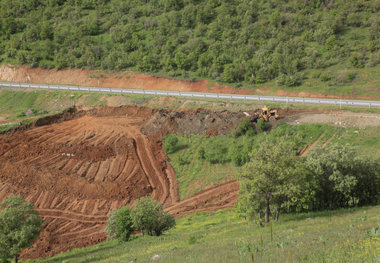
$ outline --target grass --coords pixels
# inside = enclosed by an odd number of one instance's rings
[[[170,163],[176,171],[176,177],[179,186],[180,198],[183,199],[202,190],[206,187],[235,178],[239,168],[233,166],[230,162],[213,164],[205,160],[199,160],[198,153],[199,149],[208,139],[203,135],[179,135],[178,138],[182,149],[171,154],[168,155],[171,160]],[[223,141],[228,145],[232,145],[234,139],[232,136],[215,136],[216,142]]]
[[[204,189],[209,186],[214,185],[237,178],[240,168],[234,165],[232,161],[232,148],[237,145],[242,145],[242,153],[249,154],[244,149],[244,145],[250,144],[253,149],[262,143],[263,139],[267,136],[271,136],[274,138],[287,137],[295,142],[299,151],[303,148],[311,144],[319,138],[318,146],[327,143],[331,143],[348,144],[357,148],[359,155],[366,156],[370,158],[380,156],[380,127],[367,127],[359,129],[355,127],[347,128],[337,127],[325,124],[309,124],[291,125],[282,123],[272,130],[269,134],[261,133],[252,137],[246,136],[235,138],[231,135],[222,135],[208,138],[204,135],[177,135],[179,142],[179,150],[173,153],[169,153],[170,163],[176,172],[179,188],[180,198],[183,199]],[[213,164],[206,160],[200,159],[199,154],[200,148],[209,149],[214,149],[220,145],[222,144],[228,147],[228,156],[222,156],[226,161]]]
[[[176,220],[177,226],[160,237],[134,236],[132,240],[124,243],[114,240],[101,243],[87,248],[77,249],[45,259],[29,260],[27,262],[43,263],[56,262],[150,262],[151,257],[156,254],[164,256],[159,262],[279,262],[379,262],[380,256],[380,238],[375,229],[380,227],[380,206],[356,208],[300,214],[283,215],[278,222],[273,222],[271,238],[271,226],[260,227],[237,216],[233,210],[197,213],[191,216]]]

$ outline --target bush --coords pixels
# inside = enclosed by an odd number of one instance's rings
[[[171,134],[168,134],[164,140],[164,148],[167,154],[173,153],[177,151],[179,147],[178,144],[179,140],[178,139],[175,135]]]
[[[363,68],[364,66],[364,62],[362,58],[359,55],[355,54],[357,55],[353,55],[350,60],[352,66],[356,68]]]
[[[269,130],[271,126],[268,122],[264,121],[264,119],[260,118],[257,122],[256,126],[259,133],[260,132],[264,132]]]
[[[227,146],[224,142],[216,140],[213,140],[209,142],[211,143],[207,145],[208,147],[206,148],[205,157],[206,160],[213,164],[220,163],[224,163],[229,161],[228,148],[228,144]]]
[[[154,235],[158,236],[162,234],[162,232],[167,230],[175,226],[175,220],[168,212],[164,212],[163,208],[161,203],[155,200],[150,197],[143,197],[135,201],[134,208],[131,215],[134,227],[138,230],[141,230],[149,235],[153,236]]]
[[[234,137],[237,138],[241,136],[246,134],[247,132],[252,131],[248,134],[250,135],[253,135],[254,134],[254,130],[253,130],[251,125],[249,121],[247,119],[243,119],[239,126],[237,128],[233,133]],[[253,131],[253,134],[252,133]]]
[[[298,72],[294,73],[296,74],[288,75],[282,74],[278,77],[277,82],[277,84],[281,86],[285,86],[292,87],[301,85],[304,78],[304,76],[302,73]]]
[[[320,78],[321,81],[326,82],[332,79],[331,75],[329,73],[325,72],[321,74],[319,78]]]
[[[124,241],[128,241],[130,237],[130,235],[133,230],[133,225],[131,217],[131,209],[127,206],[125,206],[117,210],[112,210],[109,215],[108,217],[107,226],[105,231],[109,234],[111,238],[118,238]]]
[[[198,152],[198,157],[200,160],[204,160],[205,158],[205,149],[202,147],[201,146]]]

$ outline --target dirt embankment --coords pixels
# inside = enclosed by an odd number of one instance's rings
[[[60,84],[86,86],[96,86],[114,88],[142,89],[159,90],[189,91],[196,92],[213,92],[239,94],[251,94],[252,91],[241,89],[238,90],[227,86],[216,84],[212,84],[205,80],[201,81],[191,81],[171,79],[159,77],[155,77],[144,74],[138,74],[128,71],[120,72],[112,74],[100,73],[96,70],[74,69],[65,69],[61,70],[51,69],[32,68],[25,66],[20,66],[14,67],[3,65],[0,68],[0,81],[20,82],[42,84]]]
[[[333,94],[320,94],[307,91],[295,92],[290,92],[282,90],[274,90],[264,86],[259,88],[251,89],[241,88],[237,89],[216,83],[211,83],[206,80],[196,81],[191,81],[171,79],[162,77],[156,77],[144,74],[139,74],[129,71],[116,72],[108,74],[97,70],[79,69],[67,69],[59,70],[53,69],[31,68],[27,66],[15,66],[0,65],[0,81],[20,82],[40,84],[59,84],[116,88],[160,90],[168,90],[194,92],[208,92],[238,94],[251,94],[279,96],[307,97],[314,98],[341,98]],[[356,94],[342,96],[343,99],[371,99],[379,100],[380,87],[373,87],[366,89],[372,93],[370,97],[354,95]]]
[[[20,194],[26,199],[32,202],[45,220],[44,231],[34,247],[23,252],[23,257],[32,258],[52,255],[78,247],[88,246],[107,239],[104,230],[109,211],[127,204],[133,204],[134,199],[149,195],[163,203],[166,210],[177,216],[188,214],[197,211],[210,211],[232,206],[237,199],[236,194],[239,182],[232,182],[211,188],[180,202],[176,178],[174,169],[168,164],[168,159],[162,148],[162,135],[168,132],[218,134],[217,130],[226,133],[236,128],[244,114],[239,113],[196,111],[162,111],[141,107],[126,106],[117,108],[101,107],[88,110],[70,109],[60,114],[43,118],[28,126],[20,127],[0,135],[0,200],[11,194]]]

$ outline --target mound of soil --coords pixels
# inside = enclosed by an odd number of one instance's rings
[[[45,117],[27,126],[20,127],[0,135],[0,200],[12,194],[20,194],[27,200],[31,201],[44,219],[44,230],[40,238],[31,249],[23,251],[23,258],[32,258],[49,256],[75,248],[94,244],[107,239],[104,231],[108,213],[113,209],[118,208],[126,204],[133,204],[134,199],[149,195],[163,203],[165,209],[174,215],[179,216],[197,211],[214,210],[232,206],[237,199],[236,194],[239,182],[227,183],[211,188],[180,202],[174,169],[168,164],[168,158],[162,148],[162,135],[167,132],[224,134],[230,131],[239,124],[243,114],[239,113],[196,111],[159,111],[141,107],[126,106],[116,108],[102,107],[85,110],[73,108],[54,116]]]
[[[164,133],[187,134],[201,134],[214,135],[231,134],[232,131],[235,130],[245,116],[242,112],[230,112],[226,111],[218,112],[214,112],[200,109],[193,111],[177,111],[163,110],[163,109],[154,113],[150,119],[143,127],[142,132],[148,134],[158,132]]]

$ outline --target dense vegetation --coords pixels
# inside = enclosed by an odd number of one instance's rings
[[[97,262],[152,262],[151,257],[158,254],[164,257],[157,262],[184,262],[188,263],[213,262],[276,262],[351,263],[364,262],[373,263],[378,262],[380,239],[379,233],[380,206],[372,207],[353,208],[330,211],[285,215],[277,222],[272,222],[272,239],[271,235],[271,227],[258,227],[237,216],[233,211],[204,212],[176,220],[177,226],[160,237],[135,235],[130,242],[121,242],[114,240],[101,243],[87,248],[77,249],[48,258],[33,260],[26,262],[68,262],[72,263]]]
[[[380,160],[360,157],[354,148],[337,144],[331,144],[323,148],[314,149],[306,156],[297,156],[296,147],[290,138],[283,137],[275,140],[271,138],[260,145],[257,150],[253,151],[249,154],[250,159],[241,171],[241,182],[239,194],[238,209],[246,218],[256,218],[261,225],[263,221],[263,215],[265,215],[265,223],[269,222],[271,216],[277,221],[281,212],[313,211],[353,206],[376,205],[380,200],[379,187],[380,189]]]
[[[251,131],[245,133],[245,135],[236,136],[244,130],[244,121],[233,135],[226,135],[216,136],[208,138],[204,135],[177,135],[178,140],[175,146],[171,146],[177,151],[169,153],[171,164],[174,167],[179,185],[180,195],[182,199],[202,190],[206,187],[237,178],[241,167],[250,160],[249,153],[254,152],[258,149],[260,145],[265,145],[270,141],[275,141],[282,138],[286,138],[294,144],[296,152],[318,140],[317,146],[322,145],[328,142],[328,145],[349,145],[355,147],[354,151],[365,159],[368,158],[373,159],[380,155],[380,142],[378,139],[380,135],[380,127],[371,127],[361,128],[353,127],[349,128],[335,127],[330,125],[312,124],[292,125],[285,123],[280,123],[268,133],[260,132],[256,133]],[[164,145],[166,148],[166,140],[164,140]],[[319,153],[316,155],[323,155]]]
[[[279,85],[294,86],[299,85],[307,78],[313,78],[332,85],[338,85],[351,82],[356,76],[355,69],[377,67],[380,60],[380,4],[379,0],[319,0],[259,1],[237,0],[233,1],[221,0],[202,1],[194,0],[155,0],[149,1],[125,0],[2,0],[0,4],[0,61],[49,68],[73,68],[132,69],[147,72],[160,72],[166,75],[173,76],[209,78],[214,80],[227,82],[262,83],[275,79]],[[317,71],[337,66],[341,69],[351,69],[340,74],[333,70]]]
[[[33,204],[24,200],[20,195],[13,195],[5,199],[4,198],[0,204],[0,262],[9,263],[8,259],[13,258],[15,263],[17,263],[19,254],[21,253],[22,249],[31,247],[36,239],[38,239],[43,229],[43,219],[39,217],[39,212],[33,209]]]
[[[108,216],[106,231],[110,236],[111,239],[117,238],[122,241],[129,241],[132,231],[142,231],[142,235],[146,233],[151,236],[160,236],[165,231],[175,226],[175,220],[168,212],[164,212],[162,204],[158,201],[153,199],[152,197],[146,196],[135,201],[133,209],[132,209],[127,205],[119,209],[112,210]]]

